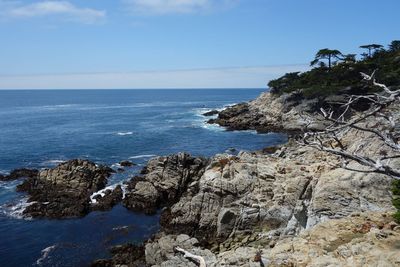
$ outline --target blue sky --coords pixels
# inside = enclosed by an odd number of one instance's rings
[[[63,1],[33,0],[0,0],[0,88],[146,88],[163,87],[167,88],[204,87],[265,87],[267,81],[288,71],[305,70],[317,50],[321,48],[334,48],[346,53],[360,53],[359,45],[371,43],[388,44],[391,40],[400,39],[400,1],[396,0],[176,0],[70,0]]]

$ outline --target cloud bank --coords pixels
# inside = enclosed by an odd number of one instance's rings
[[[126,6],[132,11],[136,13],[157,15],[170,14],[177,14],[194,13],[206,11],[229,6],[238,0],[123,0]]]
[[[202,88],[266,88],[269,80],[276,78],[287,72],[300,71],[305,71],[309,69],[308,65],[288,65],[284,66],[255,67],[235,68],[207,69],[192,70],[139,72],[121,73],[103,73],[81,74],[45,75],[7,76],[0,76],[0,89],[151,89],[155,88],[162,89],[168,89],[172,88],[179,89]]]
[[[20,1],[8,1],[7,5],[3,4],[4,9],[2,13],[5,17],[16,19],[21,18],[48,17],[49,16],[60,17],[60,15],[63,19],[90,24],[98,22],[102,20],[106,17],[106,11],[89,8],[80,7],[76,6],[71,3],[67,1],[40,1],[30,4],[23,5]]]

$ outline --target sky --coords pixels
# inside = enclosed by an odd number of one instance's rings
[[[111,0],[0,0],[0,89],[66,89],[109,88],[264,88],[269,81],[287,72],[307,70],[316,51],[322,48],[338,49],[344,53],[361,53],[360,45],[372,43],[387,45],[390,41],[400,39],[400,0]]]

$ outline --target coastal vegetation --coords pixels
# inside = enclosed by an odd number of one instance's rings
[[[390,43],[386,49],[382,45],[374,44],[363,45],[359,47],[368,51],[362,54],[357,58],[357,54],[343,54],[340,50],[326,48],[319,50],[311,64],[314,68],[309,71],[301,73],[297,72],[288,73],[277,79],[269,81],[268,85],[272,94],[280,95],[284,93],[296,92],[306,98],[324,97],[335,94],[344,94],[361,95],[367,93],[375,92],[378,88],[365,83],[360,83],[360,72],[371,73],[376,69],[376,79],[387,85],[389,88],[398,87],[400,83],[400,40],[395,40]]]

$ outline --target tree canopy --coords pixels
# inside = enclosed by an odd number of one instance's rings
[[[368,56],[371,57],[374,51],[378,49],[383,48],[383,46],[378,44],[367,44],[369,45],[364,45],[360,46],[360,48],[367,49],[368,49]]]
[[[332,60],[335,59],[341,59],[342,55],[343,56],[341,52],[338,50],[333,50],[326,48],[324,49],[319,50],[315,56],[315,58],[312,62],[311,60],[311,66],[317,65],[319,63],[323,60],[325,59],[328,60],[328,69],[330,70],[332,66]]]
[[[376,44],[372,47],[381,47],[375,49],[371,56],[367,55],[358,60],[356,54],[342,54],[339,50],[333,49],[322,49],[317,52],[314,59],[311,63],[314,68],[309,71],[301,73],[300,72],[288,73],[277,79],[269,81],[268,85],[272,93],[279,94],[293,92],[301,92],[304,98],[311,98],[331,95],[334,94],[362,94],[368,92],[373,92],[377,89],[367,84],[360,84],[359,80],[360,76],[359,72],[370,73],[377,69],[376,76],[379,80],[391,87],[400,87],[400,40],[395,40],[390,43],[387,50]],[[329,67],[329,57],[331,62]]]

